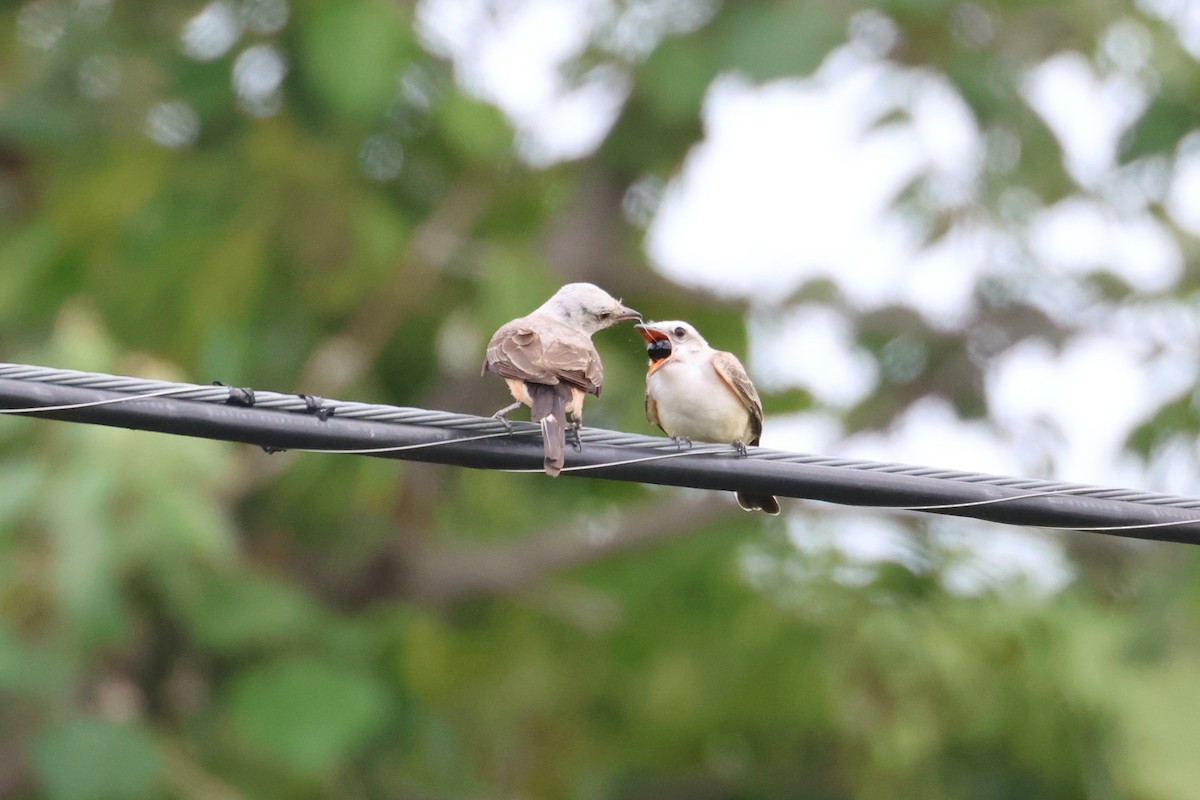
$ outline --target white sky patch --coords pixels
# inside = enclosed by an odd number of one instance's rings
[[[1147,355],[1145,363],[1151,379],[1158,380],[1157,373],[1149,370],[1165,370],[1171,373],[1181,370],[1190,375],[1200,362],[1195,358],[1200,349],[1200,310],[1195,304],[1164,297],[1157,300],[1116,306],[1097,306],[1084,321],[1090,328],[1142,348]]]
[[[1089,334],[1071,340],[1060,354],[1043,342],[1022,342],[997,358],[986,379],[993,419],[1017,438],[1015,451],[1022,451],[1020,439],[1026,436],[1048,444],[1044,466],[1053,472],[1044,476],[1082,483],[1110,484],[1121,482],[1122,445],[1131,430],[1162,403],[1188,388],[1197,378],[1194,354],[1149,352],[1147,341],[1105,334]]]
[[[939,76],[914,72],[910,109],[912,124],[923,155],[932,171],[969,181],[974,179],[979,160],[982,156],[980,139],[973,115],[951,84]]]
[[[768,416],[764,421],[762,445],[774,449],[789,450],[802,453],[826,453],[831,451],[844,434],[844,428],[839,418],[831,414],[822,412],[806,412],[797,414]]]
[[[798,551],[814,558],[835,555],[841,563],[833,566],[830,578],[845,585],[858,586],[867,584],[877,576],[879,564],[897,563],[914,572],[922,572],[926,565],[914,546],[907,528],[896,520],[885,516],[855,512],[832,514],[814,525],[812,515],[791,515],[788,519],[788,538]],[[812,577],[821,573],[814,572],[804,577]]]
[[[1194,236],[1200,236],[1200,147],[1181,148],[1181,154],[1177,160],[1174,174],[1166,200],[1166,207],[1173,221],[1183,229]]]
[[[961,596],[978,596],[989,591],[1027,591],[1039,597],[1051,596],[1068,587],[1078,574],[1058,543],[1035,530],[1015,528],[970,519],[929,517],[932,544],[947,556],[937,560],[941,585],[949,592]],[[914,542],[909,529],[898,517],[840,509],[820,518],[810,515],[791,515],[788,520],[788,538],[797,550],[811,559],[812,565],[791,575],[802,582],[824,575],[847,586],[864,586],[877,577],[880,565],[895,563],[917,574],[926,574],[934,565],[928,553]],[[831,555],[837,560],[832,566],[820,563]]]
[[[1143,111],[1148,100],[1147,93],[1135,79],[1119,74],[1100,78],[1087,58],[1077,52],[1065,52],[1052,57],[1030,71],[1022,91],[1030,105],[1046,122],[1063,147],[1066,170],[1082,187],[1095,187],[1103,176],[1114,167],[1117,148],[1121,134]]]
[[[614,14],[611,26],[600,43],[607,49],[631,60],[639,60],[648,56],[663,38],[696,30],[709,21],[719,8],[719,0],[636,0],[636,2],[625,2],[618,8],[611,8],[610,13]]]
[[[753,316],[748,323],[751,359],[755,375],[764,389],[799,387],[811,393],[818,402],[832,406],[849,406],[865,397],[877,384],[876,361],[855,345],[852,330],[847,320],[835,310],[818,305],[806,305],[791,309],[782,317]]]
[[[1134,485],[1153,491],[1187,497],[1195,497],[1196,488],[1200,483],[1200,464],[1198,464],[1198,444],[1193,442],[1175,441],[1155,453],[1153,458],[1147,463],[1129,463],[1127,472],[1138,479],[1136,483],[1123,483],[1123,485]],[[1131,457],[1125,461],[1133,462]]]
[[[1034,531],[966,520],[948,519],[935,524],[934,542],[954,555],[941,574],[942,585],[952,593],[964,596],[977,596],[989,590],[1002,590],[1021,586],[1040,596],[1050,596],[1067,587],[1075,579],[1076,571],[1057,543]]]
[[[830,276],[850,261],[857,269],[841,272],[856,295],[880,286],[899,265],[897,255],[913,246],[913,236],[900,221],[883,214],[901,188],[917,174],[919,166],[909,138],[892,131],[865,134],[869,122],[849,99],[849,94],[789,80],[758,88],[736,79],[725,78],[712,87],[705,105],[706,138],[689,156],[682,174],[669,185],[647,235],[647,250],[662,272],[677,282],[735,296],[785,297],[808,279]],[[860,235],[871,228],[873,236]]]
[[[853,302],[871,307],[895,300],[907,284],[908,267],[920,244],[917,232],[890,208],[901,191],[925,173],[940,173],[967,196],[979,158],[979,138],[967,108],[943,79],[860,58],[847,48],[832,55],[811,79],[778,81],[758,87],[730,75],[715,81],[704,104],[705,138],[690,154],[681,174],[669,184],[647,234],[647,250],[659,269],[674,281],[727,295],[752,297],[761,303],[771,297],[785,297],[809,279],[832,278]],[[878,124],[887,114],[903,111],[912,119]]]
[[[1105,269],[1120,277],[1133,288],[1146,292],[1167,290],[1176,284],[1183,270],[1183,257],[1175,238],[1147,212],[1123,217],[1099,202],[1072,196],[1037,213],[1030,224],[1030,247],[1044,264],[1055,270],[1077,275]]]
[[[1096,196],[1117,214],[1129,216],[1145,211],[1150,204],[1164,204],[1173,176],[1173,164],[1166,155],[1160,154],[1137,159],[1116,169],[1105,178]]]
[[[576,83],[569,82],[560,69],[565,63],[581,54],[591,41],[600,22],[612,12],[607,0],[507,0],[497,3],[480,0],[424,0],[417,7],[417,25],[427,45],[435,52],[453,59],[458,80],[472,93],[497,105],[517,128],[519,153],[533,165],[546,165],[592,153],[610,129],[629,91],[628,78],[611,67],[596,68]]]
[[[257,44],[248,48],[239,55],[233,65],[232,80],[242,108],[256,116],[269,116],[277,111],[282,104],[281,87],[288,70],[288,64],[282,53],[271,44]]]
[[[914,255],[903,280],[898,283],[896,300],[917,310],[934,326],[944,329],[957,329],[964,323],[973,304],[973,297],[979,281],[989,270],[998,238],[995,232],[982,226],[958,225],[932,245]]]
[[[1169,22],[1176,30],[1178,40],[1193,58],[1200,59],[1200,0],[1136,0],[1136,4],[1141,11]]]
[[[207,5],[184,25],[181,35],[182,51],[191,58],[201,61],[210,61],[219,58],[227,53],[239,39],[242,31],[241,21],[233,5],[225,0],[216,0]]]
[[[947,401],[940,398],[926,397],[913,404],[886,432],[865,432],[852,435],[833,451],[841,457],[943,467],[949,469],[1004,475],[1020,475],[1022,464],[1013,457],[1011,444],[986,423],[966,421],[959,418]]]
[[[533,166],[547,166],[556,162],[585,156],[596,149],[614,123],[629,92],[631,84],[628,77],[614,68],[602,66],[592,70],[573,88],[562,90],[541,108],[527,118],[515,118],[521,129],[517,138],[518,153]],[[545,130],[556,130],[554,137],[545,137],[540,133]]]

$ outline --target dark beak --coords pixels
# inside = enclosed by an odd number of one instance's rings
[[[640,322],[643,318],[641,313],[627,307],[622,306],[622,310],[617,314],[616,321],[625,321],[636,320]]]

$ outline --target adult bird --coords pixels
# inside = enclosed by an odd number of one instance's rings
[[[646,342],[650,365],[647,373],[645,407],[648,420],[678,442],[694,440],[713,443],[731,444],[744,455],[748,446],[758,446],[762,432],[763,412],[761,400],[744,366],[733,353],[714,349],[691,324],[681,321],[662,321],[635,325]],[[772,495],[737,491],[736,498],[741,508],[750,511],[760,510],[772,515],[780,513],[779,501]]]
[[[578,443],[578,429],[582,426],[584,396],[589,393],[599,397],[603,381],[603,365],[590,338],[594,333],[622,321],[641,320],[641,315],[591,283],[571,283],[564,286],[532,313],[504,324],[493,335],[488,345],[482,371],[498,374],[506,380],[515,402],[493,415],[507,423],[506,415],[523,404],[530,407],[532,420],[541,425],[544,445],[544,469],[549,476],[557,476],[564,465],[564,446],[568,414]]]

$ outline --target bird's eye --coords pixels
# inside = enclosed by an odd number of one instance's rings
[[[686,330],[682,326],[675,328],[674,333],[677,338],[682,339],[686,337]]]
[[[606,312],[600,312],[597,314],[597,318],[602,321],[609,319],[611,316],[610,312],[604,311]]]

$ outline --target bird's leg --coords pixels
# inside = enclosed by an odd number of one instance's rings
[[[507,418],[507,414],[519,408],[522,404],[518,401],[495,412],[491,417],[502,423],[509,434],[513,433],[513,428],[511,423]]]
[[[676,444],[678,450],[683,450],[686,444],[686,449],[691,449],[693,445],[692,440],[687,436],[674,435],[669,438]]]
[[[580,430],[582,426],[580,419],[573,419],[568,425],[566,430],[568,439],[577,453],[582,451],[582,445],[580,437]]]
[[[747,447],[745,443],[739,440],[735,440],[732,445],[737,452],[740,457],[746,457],[748,453]]]

